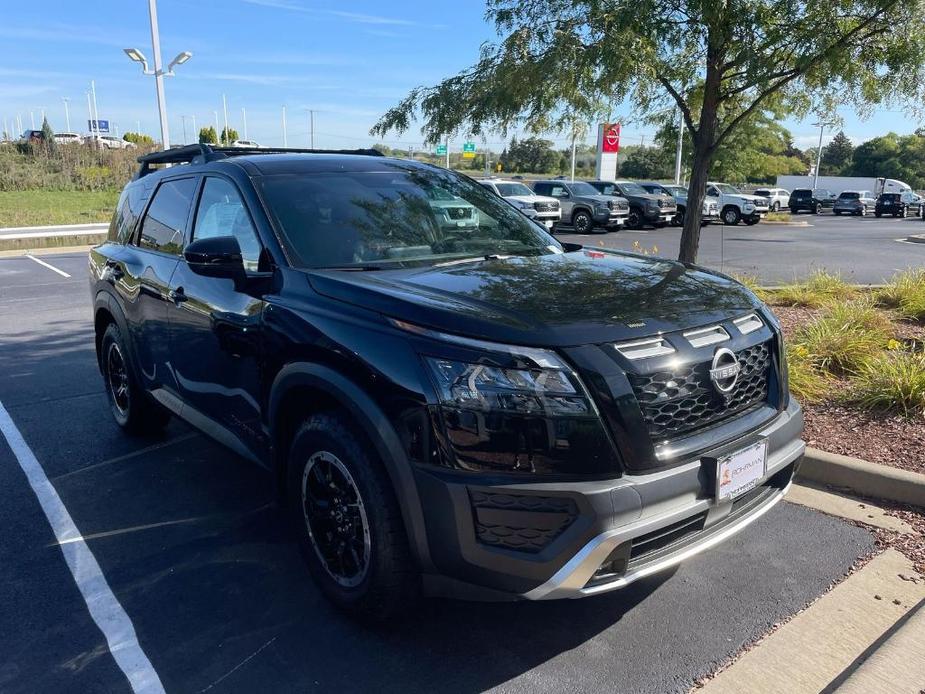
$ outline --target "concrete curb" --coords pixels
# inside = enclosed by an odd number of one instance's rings
[[[911,235],[906,238],[906,242],[915,243],[925,244],[925,234],[920,235]]]
[[[60,235],[20,235],[9,237],[0,237],[0,251],[9,251],[32,250],[70,246],[90,246],[99,244],[106,240],[108,231],[93,233],[83,233]]]
[[[798,475],[800,479],[848,489],[858,495],[913,505],[925,508],[925,475],[827,452],[812,448],[807,448]]]
[[[763,220],[759,223],[762,225],[778,225],[798,227],[806,227],[815,226],[803,221],[797,222],[783,221]]]
[[[68,232],[95,229],[103,229],[108,228],[109,222],[105,222],[85,223],[62,225],[28,226],[22,227],[0,227],[0,236],[25,232],[44,232],[50,235],[57,235],[53,232],[63,231]]]

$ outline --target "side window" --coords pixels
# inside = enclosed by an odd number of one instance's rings
[[[548,195],[559,198],[566,197],[567,193],[564,187],[560,185],[553,185]]]
[[[538,183],[533,186],[534,193],[538,195],[550,195],[551,185],[543,183]]]
[[[158,251],[179,255],[182,251],[184,235],[189,211],[196,186],[196,178],[185,178],[162,183],[155,193],[142,224],[139,246]]]
[[[193,240],[223,236],[234,236],[237,240],[242,252],[245,268],[253,271],[257,270],[261,247],[255,230],[243,201],[235,186],[225,179],[207,176],[200,199],[192,236]]]
[[[124,191],[114,218],[114,226],[110,233],[110,239],[123,244],[131,242],[136,228],[136,223],[142,211],[147,198],[148,190],[142,185],[137,184],[130,186]]]
[[[711,186],[708,189],[707,195],[718,197],[720,195],[718,189],[716,189],[716,188]]]

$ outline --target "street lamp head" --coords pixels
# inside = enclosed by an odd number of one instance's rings
[[[147,72],[148,68],[147,61],[144,55],[136,48],[127,48],[123,49],[126,54],[132,61],[141,63],[144,71]]]
[[[173,75],[173,68],[176,66],[181,65],[188,61],[192,57],[192,53],[188,51],[183,51],[176,56],[168,65],[166,73],[171,76]]]

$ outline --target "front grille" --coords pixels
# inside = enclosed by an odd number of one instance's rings
[[[447,209],[448,215],[451,219],[458,220],[466,219],[470,217],[471,213],[471,209],[463,207],[452,207]]]
[[[682,366],[673,371],[661,371],[643,375],[630,374],[629,378],[651,437],[655,439],[672,438],[715,423],[751,408],[767,400],[769,372],[771,363],[769,342],[765,342],[742,350],[736,353],[741,371],[734,389],[728,396],[723,396],[716,391],[709,378],[710,362]]]
[[[707,511],[698,514],[632,539],[628,568],[633,568],[651,557],[654,553],[671,548],[680,541],[687,540],[690,536],[703,530],[706,519]]]
[[[569,527],[578,516],[577,506],[572,499],[564,497],[549,497],[502,493],[470,489],[469,494],[474,516],[476,534],[480,544],[529,553],[539,552]]]
[[[537,212],[553,212],[559,209],[559,202],[535,202],[534,207]]]
[[[613,210],[617,209],[617,201],[613,200],[609,200],[607,204],[609,209]]]

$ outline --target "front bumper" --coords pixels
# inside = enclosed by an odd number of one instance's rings
[[[480,475],[445,473],[431,469],[418,469],[417,480],[426,520],[428,542],[435,567],[443,576],[424,577],[430,593],[477,598],[538,600],[581,597],[621,588],[639,579],[676,564],[729,538],[765,513],[784,496],[805,448],[800,438],[803,424],[801,409],[793,400],[789,408],[761,426],[700,456],[665,470],[601,481],[508,483]],[[767,468],[757,487],[737,499],[717,502],[713,491],[715,459],[761,439],[768,440]]]
[[[646,209],[643,214],[644,222],[648,224],[666,224],[671,222],[677,212],[677,208],[660,208],[657,210],[652,210]]]

